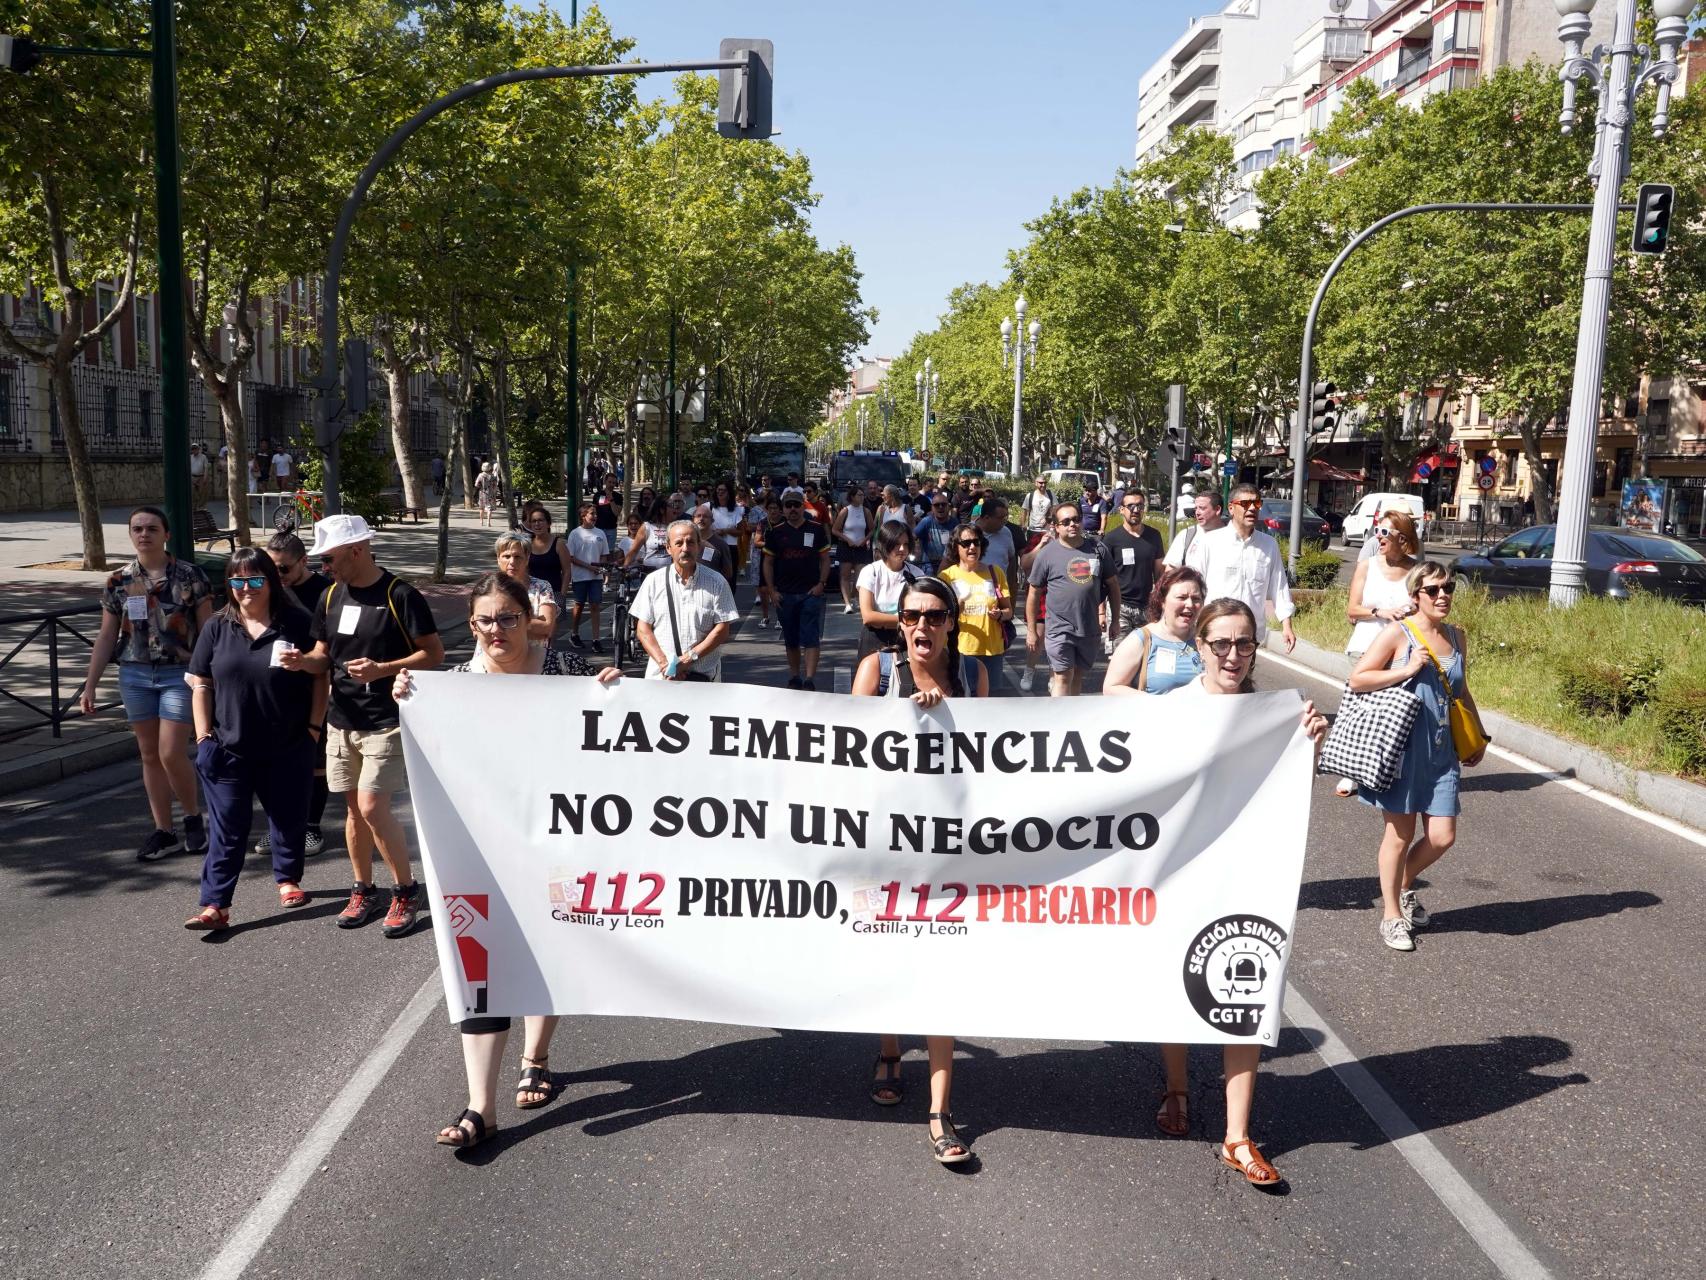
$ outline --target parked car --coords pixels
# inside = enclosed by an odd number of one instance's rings
[[[1292,503],[1288,500],[1264,499],[1258,517],[1259,526],[1275,537],[1284,548],[1289,545],[1292,519]],[[1328,549],[1331,536],[1330,526],[1322,516],[1306,504],[1303,508],[1302,532],[1303,542],[1323,551]]]
[[[1053,491],[1059,491],[1063,486],[1083,490],[1088,480],[1095,480],[1099,490],[1101,486],[1100,474],[1092,470],[1055,468],[1044,472],[1048,486]]]
[[[1425,544],[1430,532],[1423,500],[1421,495],[1395,492],[1366,494],[1343,520],[1342,530],[1345,546],[1360,546],[1370,534],[1379,515],[1384,511],[1402,509],[1408,511],[1416,523],[1419,537]]]
[[[1342,535],[1344,531],[1345,518],[1344,514],[1329,508],[1325,508],[1318,511],[1321,517],[1328,525],[1333,535]]]
[[[1670,536],[1609,526],[1590,526],[1586,550],[1586,582],[1589,593],[1624,599],[1639,589],[1690,603],[1706,605],[1706,557],[1687,544]],[[1525,528],[1486,550],[1460,557],[1455,564],[1460,577],[1485,585],[1494,596],[1544,593],[1549,590],[1556,526],[1548,524]]]

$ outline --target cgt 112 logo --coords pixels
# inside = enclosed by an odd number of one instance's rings
[[[1285,931],[1261,916],[1241,914],[1221,918],[1204,927],[1193,937],[1184,962],[1183,981],[1192,1006],[1211,1028],[1234,1036],[1272,1038],[1271,1033],[1262,1031],[1263,1015],[1271,1004],[1277,1006],[1278,988],[1283,976],[1288,937]]]

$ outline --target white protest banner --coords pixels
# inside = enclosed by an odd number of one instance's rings
[[[1304,853],[1312,765],[1297,693],[1104,699],[953,700],[926,712],[906,700],[813,694],[746,685],[421,673],[402,712],[403,741],[451,1018],[532,1013],[640,1015],[798,1029],[1131,1041],[1274,1041]]]

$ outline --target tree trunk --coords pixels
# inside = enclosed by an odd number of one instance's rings
[[[434,565],[430,581],[440,583],[445,582],[448,556],[448,537],[453,486],[447,477],[453,477],[464,456],[464,441],[465,427],[462,413],[457,410],[457,420],[453,426],[450,456],[446,470],[447,482],[439,496],[438,525]]]
[[[492,417],[494,441],[497,454],[497,470],[502,486],[504,503],[509,529],[518,527],[513,479],[510,465],[508,423],[508,367],[505,359],[494,360],[493,373],[494,411]]]
[[[247,498],[248,486],[248,450],[246,422],[241,400],[241,384],[227,377],[206,380],[213,391],[220,410],[224,440],[229,449],[226,467],[229,511],[228,524],[234,529],[237,545],[250,545],[252,541]],[[262,485],[267,481],[266,468],[263,464]]]
[[[1531,496],[1534,504],[1536,523],[1545,524],[1554,522],[1553,497],[1543,464],[1540,448],[1540,437],[1545,425],[1545,418],[1537,422],[1531,417],[1526,416],[1518,422],[1524,458],[1528,466]]]
[[[65,441],[84,547],[82,567],[86,570],[103,570],[107,568],[98,492],[77,405],[69,361],[55,363],[49,366],[50,381],[58,404],[61,433]]]
[[[400,355],[396,343],[382,332],[378,339],[388,391],[390,428],[392,449],[401,481],[405,507],[419,509],[424,507],[424,492],[419,462],[411,452],[409,390],[410,368]]]

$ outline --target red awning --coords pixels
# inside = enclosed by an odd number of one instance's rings
[[[1362,483],[1366,477],[1364,471],[1352,472],[1337,467],[1317,458],[1310,458],[1309,463],[1309,477],[1311,481],[1334,481],[1354,483]]]

